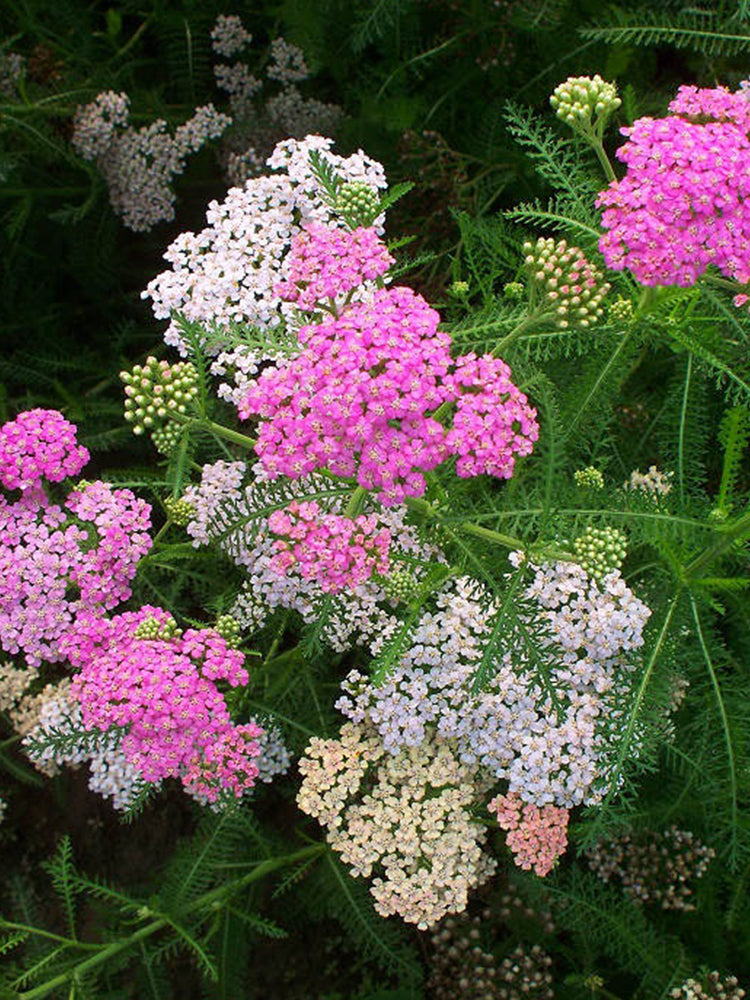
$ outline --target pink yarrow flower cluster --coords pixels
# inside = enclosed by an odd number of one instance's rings
[[[361,227],[351,231],[310,223],[294,239],[286,263],[288,271],[287,280],[275,286],[274,292],[285,301],[295,302],[301,310],[314,311],[326,299],[335,301],[366,282],[382,277],[394,261],[374,227]]]
[[[22,413],[15,419],[4,424],[0,429],[0,482],[5,488],[26,490],[40,485],[42,481],[59,482],[69,476],[77,475],[89,460],[89,451],[77,443],[76,427],[55,410],[33,409]]]
[[[76,428],[55,411],[34,410],[23,414],[0,429],[0,479],[7,488],[23,488],[22,498],[12,503],[0,497],[0,647],[10,654],[23,654],[29,667],[61,660],[60,641],[82,612],[102,614],[128,598],[138,562],[150,548],[150,506],[130,492],[102,482],[80,483],[61,504],[51,502],[41,485],[44,477],[56,482],[81,470],[89,454],[76,443]]]
[[[361,487],[376,491],[383,505],[399,504],[407,496],[421,496],[425,490],[424,472],[436,467],[453,453],[463,458],[458,475],[475,475],[481,472],[511,477],[516,454],[528,454],[538,434],[535,413],[522,393],[508,381],[508,367],[490,357],[450,358],[451,336],[438,330],[439,314],[409,288],[398,286],[375,291],[371,301],[351,303],[339,316],[300,329],[301,353],[281,366],[265,369],[237,409],[241,417],[261,416],[256,449],[268,478],[284,475],[295,480],[321,467],[341,476],[354,476]],[[450,435],[433,414],[442,404],[458,402],[456,421]]]
[[[519,793],[510,793],[504,796],[499,795],[488,804],[489,812],[494,813],[500,826],[508,832],[506,843],[513,854],[517,865],[525,870],[533,869],[538,876],[546,876],[552,869],[556,861],[565,851],[567,844],[567,833],[569,810],[552,805],[537,806],[523,801]]]
[[[293,501],[286,509],[273,512],[268,519],[268,526],[275,534],[284,536],[274,543],[275,553],[271,561],[272,568],[281,575],[299,573],[303,578],[317,581],[325,592],[337,592],[348,588],[353,589],[368,580],[374,572],[385,574],[389,568],[390,531],[383,528],[379,529],[377,515],[360,515],[354,519],[334,514],[323,514],[317,503]]]
[[[598,204],[604,207],[602,225],[606,231],[599,244],[608,266],[616,270],[629,269],[642,284],[691,286],[710,264],[729,277],[744,283],[750,281],[750,256],[746,250],[750,239],[750,173],[746,167],[750,159],[750,107],[744,93],[731,93],[724,88],[704,89],[682,86],[670,106],[671,115],[660,119],[645,117],[621,131],[630,139],[616,154],[628,167],[627,175],[599,195]]]
[[[212,630],[173,632],[169,638],[137,638],[138,625],[152,621],[169,626],[172,617],[162,609],[146,606],[135,612],[122,614],[110,619],[82,617],[76,630],[68,634],[62,645],[72,665],[80,669],[71,686],[71,698],[80,705],[85,729],[105,732],[116,726],[125,730],[121,746],[127,761],[137,769],[145,782],[157,783],[168,777],[178,777],[187,791],[212,803],[227,795],[239,797],[253,785],[258,774],[257,758],[261,751],[258,739],[264,731],[254,723],[233,724],[226,703],[215,682],[224,681],[233,688],[248,682],[243,653],[228,647],[226,641]]]
[[[511,478],[516,458],[530,454],[539,433],[534,411],[528,406],[527,399],[512,382],[510,368],[505,362],[489,355],[478,357],[471,354],[457,358],[451,383],[457,398],[453,423],[446,440],[450,451],[457,456],[456,471],[460,477],[467,478],[485,473],[500,478]]]

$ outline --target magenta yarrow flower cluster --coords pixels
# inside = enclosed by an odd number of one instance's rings
[[[40,485],[42,481],[59,482],[69,476],[77,475],[89,460],[89,451],[77,443],[76,427],[55,410],[33,409],[22,413],[15,419],[4,424],[0,429],[0,482],[5,488],[26,490]]]
[[[21,499],[11,503],[0,497],[0,646],[10,654],[23,654],[29,666],[38,666],[42,661],[57,662],[63,658],[59,643],[67,631],[74,627],[78,615],[83,612],[102,614],[130,596],[137,563],[150,547],[150,506],[126,489],[117,489],[103,482],[80,483],[61,504],[52,503],[42,487],[42,478],[58,481],[81,470],[89,453],[76,443],[76,428],[55,411],[34,410],[23,414],[0,429],[0,479],[7,488],[23,487]]]
[[[226,703],[215,682],[224,680],[231,688],[248,682],[243,653],[228,647],[225,640],[213,630],[188,630],[181,634],[176,630],[169,638],[137,638],[138,625],[153,621],[169,626],[172,617],[162,609],[149,606],[105,620],[92,615],[80,617],[76,630],[67,635],[62,646],[72,665],[80,669],[71,686],[71,698],[80,705],[85,729],[106,732],[116,726],[126,730],[121,746],[127,761],[136,767],[145,782],[156,783],[168,777],[178,777],[188,792],[212,803],[227,795],[239,797],[255,783],[262,729],[254,723],[233,724]],[[158,634],[169,636],[169,628]]]
[[[543,878],[552,870],[556,861],[566,850],[569,810],[549,804],[540,807],[523,801],[520,795],[512,792],[507,795],[499,795],[489,803],[488,808],[495,816],[500,826],[508,832],[506,843],[513,854],[516,865],[525,870],[532,870]]]
[[[268,527],[274,534],[283,536],[274,543],[275,553],[271,561],[272,568],[281,575],[297,573],[305,579],[316,580],[326,593],[355,588],[370,578],[374,572],[384,574],[388,572],[390,536],[388,529],[379,528],[377,515],[359,515],[355,519],[334,514],[324,514],[316,502],[301,502],[293,501],[286,509],[273,512],[268,519]]]
[[[368,281],[373,281],[383,276],[394,261],[375,229],[362,227],[349,231],[311,223],[294,239],[286,263],[288,271],[287,280],[277,285],[274,290],[281,299],[296,303],[301,310],[312,311],[319,307],[319,303],[327,299],[333,302]]]
[[[508,380],[509,368],[490,356],[450,358],[451,336],[438,330],[439,314],[409,288],[399,286],[374,292],[371,301],[351,303],[340,316],[300,329],[301,354],[281,366],[265,369],[238,408],[240,417],[261,416],[256,449],[268,477],[283,475],[296,479],[322,467],[337,475],[355,477],[360,486],[376,492],[383,505],[399,504],[407,496],[421,496],[425,490],[424,472],[434,468],[453,454],[459,458],[458,475],[468,476],[486,472],[508,478],[512,475],[516,455],[528,454],[539,434],[534,412],[523,394]],[[443,404],[457,403],[456,420],[450,434],[432,414]]]
[[[750,281],[750,258],[746,250],[750,239],[750,174],[746,168],[750,158],[750,106],[743,93],[730,93],[726,88],[702,89],[683,86],[669,106],[672,114],[662,119],[643,117],[621,132],[630,138],[616,154],[628,167],[627,175],[599,195],[598,204],[604,206],[602,225],[607,231],[599,243],[607,265],[616,270],[629,269],[641,284],[691,286],[710,264],[727,276],[743,283]]]

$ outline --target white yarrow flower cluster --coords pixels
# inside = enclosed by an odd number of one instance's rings
[[[118,810],[127,810],[143,787],[143,781],[138,770],[128,762],[120,747],[119,737],[102,737],[97,749],[93,752],[84,745],[63,750],[50,746],[37,753],[27,746],[27,753],[34,764],[45,773],[52,773],[62,765],[76,767],[88,762],[90,771],[89,788],[94,792],[112,800],[113,807]],[[83,732],[84,728],[80,706],[69,698],[66,687],[59,686],[54,694],[43,703],[37,724],[26,739],[39,740],[51,734],[62,735]]]
[[[319,151],[344,181],[362,181],[381,191],[387,186],[383,167],[360,151],[345,159],[331,152],[332,140],[312,135],[302,141],[291,139],[278,144],[267,165],[278,172],[248,180],[243,188],[231,188],[224,202],[211,202],[207,214],[208,226],[199,233],[184,232],[171,245],[163,256],[172,266],[152,280],[141,296],[152,300],[155,318],[171,320],[164,340],[185,355],[187,349],[173,316],[177,311],[190,320],[215,328],[234,323],[247,323],[267,330],[296,315],[295,304],[281,301],[274,288],[287,277],[285,262],[293,238],[310,221],[334,226],[342,224],[326,201],[310,162],[310,152]]]
[[[375,725],[387,752],[398,753],[405,747],[417,747],[433,734],[456,745],[461,758],[508,782],[509,791],[538,806],[553,804],[567,808],[599,801],[607,785],[610,734],[605,723],[616,721],[628,677],[639,661],[631,655],[643,643],[642,630],[651,612],[632,593],[616,571],[598,583],[573,563],[539,566],[523,597],[536,606],[536,622],[525,612],[528,631],[537,631],[548,662],[546,683],[517,641],[500,653],[483,689],[475,690],[474,679],[498,608],[478,583],[462,577],[446,584],[436,600],[437,610],[424,612],[411,638],[411,645],[392,672],[376,687],[356,671],[349,674],[337,707],[355,724]]]

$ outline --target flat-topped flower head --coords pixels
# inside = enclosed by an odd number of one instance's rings
[[[750,106],[742,93],[732,94],[723,87],[708,89],[681,87],[670,105],[671,114],[663,118],[643,117],[621,132],[629,138],[616,156],[627,165],[627,173],[599,195],[598,204],[604,207],[601,224],[606,231],[599,244],[608,266],[616,270],[628,268],[643,285],[693,285],[711,264],[724,274],[744,284],[750,280],[750,259],[746,251],[750,236],[750,175],[746,167],[750,156]]]
[[[375,573],[384,574],[389,570],[388,554],[390,539],[388,530],[380,526],[376,515],[360,515],[354,518],[324,513],[316,502],[293,502],[287,508],[273,512],[268,520],[269,530],[279,537],[274,543],[275,553],[271,561],[272,568],[281,574],[299,574],[305,579],[315,579],[326,593],[348,589],[354,589],[367,580]]]
[[[22,412],[19,416],[0,427],[0,482],[8,490],[20,489],[25,490],[40,486],[44,480],[51,482],[59,482],[69,476],[77,475],[89,460],[89,451],[77,443],[77,428],[57,411],[40,408]]]
[[[105,732],[115,727],[124,730],[121,745],[125,757],[146,782],[157,783],[168,777],[178,777],[189,792],[208,802],[216,802],[227,795],[238,797],[253,786],[258,770],[255,760],[259,755],[261,728],[252,722],[235,726],[216,682],[221,680],[233,688],[248,682],[243,653],[229,647],[225,639],[214,631],[189,629],[183,633],[175,632],[171,616],[160,608],[146,607],[108,619],[82,616],[76,631],[68,635],[62,645],[72,665],[80,670],[71,683],[71,697],[81,708],[84,727]]]
[[[394,260],[374,228],[358,228],[351,231],[310,223],[293,241],[287,260],[288,278],[275,287],[275,291],[284,301],[294,302],[301,310],[310,311],[320,308],[319,303],[334,303],[358,287],[383,277]]]
[[[438,330],[439,314],[421,297],[405,286],[378,289],[368,301],[352,303],[337,317],[303,327],[299,333],[301,354],[261,373],[237,408],[241,417],[262,417],[255,448],[270,479],[282,474],[294,480],[323,467],[340,476],[354,476],[361,487],[374,491],[385,506],[401,503],[406,496],[421,496],[425,489],[424,474],[455,453],[460,477],[486,473],[508,479],[513,473],[516,456],[529,455],[539,434],[534,411],[510,379],[510,369],[499,359],[469,355],[451,359],[451,336]],[[449,431],[433,416],[442,404],[456,402],[453,426]]]

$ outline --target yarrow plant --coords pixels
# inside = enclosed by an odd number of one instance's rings
[[[129,99],[126,94],[109,91],[99,95],[94,102],[78,108],[74,119],[72,143],[77,153],[86,160],[95,161],[106,181],[113,210],[122,217],[124,224],[135,232],[146,232],[159,223],[173,220],[176,195],[171,185],[174,177],[184,172],[186,156],[200,150],[205,143],[220,136],[231,122],[231,118],[217,111],[211,104],[198,108],[190,119],[176,128],[171,136],[166,121],[159,119],[139,129],[129,125]]]
[[[145,292],[184,360],[148,356],[125,377],[127,423],[154,439],[158,467],[117,471],[115,480],[157,500],[153,541],[145,502],[107,482],[69,484],[88,457],[63,415],[39,409],[0,429],[2,604],[0,642],[12,661],[0,667],[0,713],[14,735],[0,741],[0,765],[22,750],[44,775],[88,763],[90,788],[131,813],[158,787],[179,784],[188,797],[169,795],[169,809],[206,810],[164,869],[163,890],[139,900],[79,875],[65,843],[50,867],[69,924],[41,935],[34,975],[12,971],[7,992],[46,995],[91,979],[103,996],[115,990],[124,956],[141,951],[152,993],[180,941],[224,990],[241,990],[246,929],[280,936],[287,892],[314,943],[317,919],[340,918],[347,934],[335,946],[356,961],[334,986],[357,998],[378,990],[419,997],[423,972],[429,994],[475,1000],[554,994],[667,995],[690,971],[735,958],[743,945],[744,883],[750,848],[740,809],[750,791],[744,737],[750,702],[741,673],[747,634],[747,318],[728,309],[721,294],[741,288],[739,265],[685,291],[656,293],[597,262],[594,152],[614,191],[636,192],[636,175],[654,180],[648,206],[619,205],[624,229],[645,225],[647,243],[678,242],[704,215],[682,216],[674,208],[714,154],[707,137],[742,127],[734,94],[682,93],[666,133],[694,138],[659,158],[660,126],[635,123],[623,180],[616,180],[603,143],[605,122],[620,103],[614,87],[597,77],[568,79],[552,101],[573,137],[509,106],[508,126],[558,189],[550,206],[524,205],[509,217],[546,235],[461,212],[440,314],[426,294],[446,260],[418,261],[411,288],[400,284],[402,239],[384,240],[385,212],[407,187],[386,191],[383,169],[363,153],[339,158],[322,136],[283,140],[253,177],[210,206],[205,230],[178,236],[167,254],[171,266]],[[274,42],[266,75],[289,91],[308,70],[300,51]],[[709,172],[716,219],[736,210],[740,160]],[[257,106],[256,77],[239,62],[216,74],[238,106]],[[222,16],[212,36],[217,53],[230,60],[252,42],[237,16]],[[106,936],[73,927],[88,891],[108,916]],[[696,934],[690,913],[702,901],[726,916],[721,936]],[[122,128],[123,102],[102,108],[102,141]],[[679,987],[687,996],[735,989],[696,975]],[[33,930],[27,923],[0,921],[18,949]],[[296,766],[281,789],[262,787],[293,762]],[[310,980],[301,991],[316,997],[331,985]],[[715,225],[698,234],[718,253]],[[108,437],[81,430],[92,449]],[[416,949],[414,928],[435,932]],[[145,825],[166,802],[146,804]],[[20,802],[3,787],[11,818]]]

